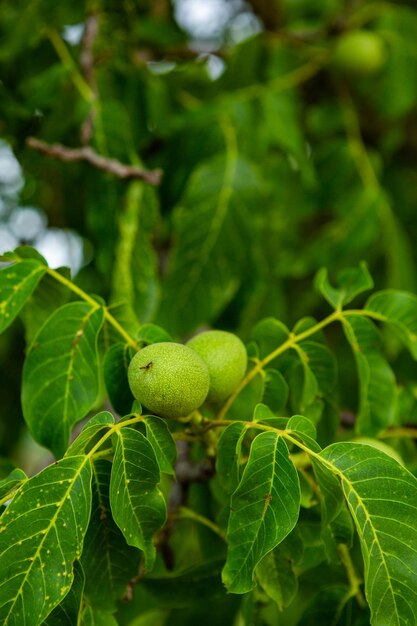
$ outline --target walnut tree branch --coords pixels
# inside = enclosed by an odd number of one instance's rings
[[[107,172],[121,179],[138,179],[155,186],[161,182],[162,170],[147,170],[134,166],[124,164],[117,160],[103,157],[88,146],[77,148],[72,148],[59,144],[50,144],[33,137],[29,137],[26,142],[29,147],[45,155],[67,162],[86,161],[96,168]]]

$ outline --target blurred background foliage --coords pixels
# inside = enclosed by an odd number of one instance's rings
[[[180,341],[205,324],[235,331],[246,340],[258,319],[272,315],[292,326],[303,315],[325,316],[329,308],[311,287],[315,273],[324,265],[334,273],[365,259],[378,288],[393,287],[415,291],[416,287],[417,125],[416,119],[417,11],[413,1],[307,0],[99,0],[55,3],[50,0],[3,0],[0,7],[0,251],[25,243],[35,246],[54,267],[70,265],[73,277],[84,288],[113,301],[130,300],[140,321],[159,323]],[[25,330],[20,320],[0,341],[1,379],[0,455],[27,453],[19,399]],[[75,149],[88,144],[99,154],[122,163],[164,172],[160,186],[120,179],[83,162],[64,162],[33,150],[26,144],[29,136]],[[336,60],[335,49],[344,33],[360,29],[378,35],[384,55],[377,71],[349,72]],[[348,414],[355,411],[356,383],[351,359],[341,351],[339,369],[346,384],[340,401]],[[416,367],[391,343],[391,358],[397,362],[400,383],[415,379]]]

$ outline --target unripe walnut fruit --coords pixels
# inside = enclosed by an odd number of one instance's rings
[[[333,56],[333,63],[342,71],[353,76],[366,76],[374,73],[381,69],[386,60],[387,54],[385,43],[379,35],[370,31],[362,30],[358,31],[350,31],[340,36],[335,45]]]
[[[131,390],[135,398],[149,410],[162,417],[173,418],[185,416],[197,409],[205,401],[209,387],[209,376],[207,367],[199,355],[187,346],[172,342],[162,342],[149,345],[141,350],[133,357],[128,370],[128,379]]]
[[[247,364],[247,355],[245,347],[241,340],[236,336],[229,332],[217,330],[212,330],[201,333],[187,342],[187,346],[191,348],[199,354],[207,366],[210,377],[210,385],[207,399],[212,402],[221,402],[227,398],[235,389],[245,375]]]

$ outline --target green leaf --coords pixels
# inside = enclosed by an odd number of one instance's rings
[[[211,321],[231,299],[238,288],[247,259],[246,249],[253,236],[251,212],[259,205],[259,190],[261,186],[255,166],[238,157],[233,138],[225,156],[217,156],[197,167],[191,178],[181,204],[174,212],[174,246],[157,321],[176,335],[195,329],[199,324]]]
[[[251,339],[256,342],[259,347],[259,354],[261,359],[267,356],[286,341],[289,339],[289,330],[284,324],[272,317],[270,317],[262,320],[255,326],[251,334]]]
[[[248,416],[252,414],[257,404],[261,402],[264,396],[265,390],[265,377],[264,372],[261,371],[252,378],[249,383],[241,391],[232,404],[228,412],[228,416],[233,419],[242,419],[242,416]]]
[[[223,560],[219,561],[211,561],[187,568],[165,575],[152,575],[144,577],[140,584],[152,597],[160,608],[180,608],[187,607],[194,604],[200,604],[215,597],[224,595],[224,588],[222,584],[220,576]]]
[[[70,590],[60,604],[57,606],[43,623],[43,626],[73,626],[78,624],[78,619],[81,609],[84,585],[84,573],[81,565],[79,561],[75,561],[74,566],[74,579]]]
[[[85,574],[85,594],[90,604],[96,608],[107,611],[116,611],[116,601],[123,597],[129,582],[139,571],[139,561],[140,553],[134,548],[128,547],[123,535],[113,520],[110,508],[109,492],[111,469],[111,462],[99,459],[92,464],[92,511],[89,525],[85,538],[85,545],[81,560]]]
[[[36,260],[28,259],[6,266],[0,270],[0,332],[3,332],[13,321],[19,313],[45,273],[48,268]]]
[[[320,447],[316,441],[317,435],[316,428],[312,421],[306,417],[301,415],[293,415],[288,421],[286,425],[286,430],[290,432],[296,436],[312,450],[315,451],[320,451]]]
[[[0,499],[3,499],[10,491],[14,490],[27,480],[27,476],[23,470],[16,468],[11,471],[7,477],[0,481]]]
[[[288,385],[285,379],[279,371],[271,369],[264,370],[265,376],[265,390],[263,398],[263,403],[267,405],[271,410],[278,414],[283,410],[287,402],[289,392]]]
[[[103,311],[102,307],[92,308],[88,303],[76,302],[65,305],[53,313],[37,335],[28,353],[23,372],[22,393],[22,406],[25,419],[36,441],[52,450],[57,457],[63,456],[67,447],[69,436],[73,425],[85,416],[97,399],[99,385],[97,351],[97,338],[103,322]]]
[[[134,354],[134,350],[129,345],[121,343],[116,343],[109,348],[105,355],[103,364],[104,378],[107,391],[111,402],[116,412],[120,415],[125,415],[130,412],[133,401],[133,397],[129,387],[127,375],[129,364]]]
[[[113,415],[107,411],[102,411],[96,415],[86,423],[81,432],[68,449],[65,456],[75,456],[84,453],[88,447],[90,447],[98,438],[106,430],[115,423]]]
[[[289,459],[288,449],[284,440],[275,432],[263,432],[255,437],[252,443],[249,459],[239,484],[231,499],[231,510],[227,532],[228,544],[227,560],[223,572],[223,581],[230,593],[245,593],[254,587],[253,575],[254,569],[261,559],[284,539],[296,524],[298,518],[300,503],[300,490],[297,472]]]
[[[172,336],[161,327],[155,324],[151,323],[146,323],[141,326],[137,335],[137,340],[146,344],[150,344],[160,342],[169,342],[173,341]]]
[[[303,626],[364,626],[369,623],[368,610],[359,608],[355,599],[352,597],[350,588],[345,585],[333,585],[320,591],[309,603],[303,613],[299,623]],[[365,613],[366,621],[359,621],[361,613]]]
[[[256,576],[262,588],[265,592],[277,605],[280,612],[293,601],[298,589],[298,581],[293,569],[293,564],[291,558],[291,554],[282,544],[267,554],[256,567]]]
[[[343,320],[343,327],[347,338],[353,350],[358,370],[360,405],[356,425],[358,432],[365,435],[373,436],[393,423],[395,415],[395,408],[397,391],[394,373],[385,358],[380,351],[381,338],[379,332],[371,321],[365,318],[357,317],[351,317]]]
[[[117,444],[113,464],[110,487],[110,498],[111,508],[114,520],[121,530],[128,544],[144,551],[146,569],[151,570],[155,557],[155,547],[152,540],[153,536],[164,524],[166,517],[166,507],[163,495],[157,486],[160,480],[160,471],[157,459],[150,443],[141,433],[129,427],[125,427],[117,431]]]
[[[303,366],[310,369],[316,381],[318,391],[323,395],[327,395],[331,393],[335,386],[337,378],[336,360],[332,352],[324,345],[320,343],[309,340],[299,342],[297,352],[302,359]]]
[[[91,508],[91,468],[88,459],[82,455],[63,459],[48,467],[25,483],[0,518],[0,571],[8,574],[0,583],[0,621],[3,626],[15,626],[24,622],[26,626],[38,626],[69,591],[73,581],[73,562],[80,557]]]
[[[109,612],[94,608],[90,606],[86,606],[82,616],[82,621],[80,626],[119,626],[114,616]]]
[[[248,428],[242,422],[236,421],[225,428],[221,435],[217,445],[216,470],[217,474],[222,485],[226,492],[230,493],[235,490],[240,479],[239,468],[239,463],[242,441]]]
[[[360,539],[365,569],[365,592],[371,611],[371,624],[378,626],[386,624],[402,626],[417,623],[417,590],[415,584],[415,574],[417,567],[417,531],[415,523],[417,511],[417,479],[390,457],[372,447],[363,444],[347,443],[334,443],[320,453],[326,466],[338,476]]]
[[[175,475],[174,469],[175,461],[176,463],[177,451],[176,446],[165,420],[155,416],[150,417],[145,417],[144,421],[146,428],[146,432],[147,438],[152,447],[159,465],[160,471],[168,474]]]
[[[29,298],[26,304],[20,314],[25,327],[25,336],[27,345],[31,344],[35,336],[41,327],[53,312],[56,309],[62,306],[68,301],[71,292],[66,286],[59,282],[51,275],[45,274],[39,284],[35,292]],[[70,279],[70,269],[65,267],[55,270],[68,279]]]
[[[359,267],[346,269],[340,272],[337,277],[337,288],[332,287],[328,279],[328,270],[323,267],[317,274],[315,280],[315,285],[318,290],[332,307],[338,309],[349,303],[358,295],[373,288],[374,283],[365,263],[361,263]]]
[[[389,290],[385,290],[372,295],[365,305],[365,310],[378,314],[376,318],[389,324],[394,329],[401,340],[410,352],[414,359],[417,359],[417,295],[403,291]]]

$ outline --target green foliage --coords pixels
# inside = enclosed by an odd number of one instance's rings
[[[46,0],[0,2],[0,221],[0,246],[20,243],[13,252],[0,251],[0,397],[0,622],[6,626],[281,626],[414,626],[417,622],[416,561],[417,455],[417,314],[415,136],[412,114],[416,107],[417,11],[411,2],[273,0],[224,3],[224,14],[206,20],[199,36],[185,19],[183,1],[50,3]],[[214,356],[207,369],[219,366],[221,394],[208,395],[209,375],[196,350],[200,340],[216,335],[227,358]],[[58,267],[46,244],[51,235],[63,235],[72,268]],[[240,347],[239,375],[232,373],[232,345]],[[136,382],[156,375],[145,395]],[[34,211],[41,226],[29,233]],[[173,345],[178,352],[173,361],[164,359]],[[158,357],[164,356],[162,376],[157,376]],[[188,366],[178,353],[192,355]]]

